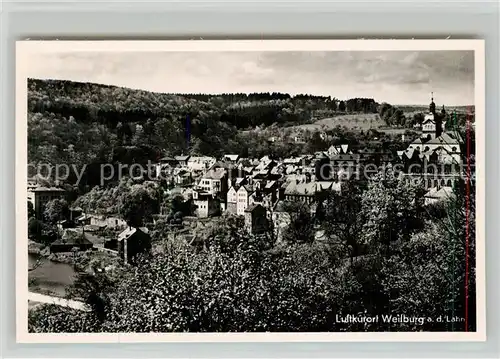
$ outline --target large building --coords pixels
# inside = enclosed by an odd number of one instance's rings
[[[452,187],[455,181],[460,177],[463,163],[463,151],[462,149],[464,142],[458,131],[451,127],[445,130],[445,123],[446,113],[444,106],[440,114],[436,115],[433,98],[431,98],[431,103],[429,107],[429,114],[425,118],[422,124],[422,136],[413,141],[405,151],[397,151],[403,163],[407,179],[415,183],[423,182],[425,188],[444,187],[442,186]]]
[[[225,195],[227,188],[227,171],[223,168],[215,168],[208,171],[203,175],[198,184],[199,188],[212,195],[217,195],[221,193]]]
[[[47,203],[55,199],[66,199],[67,193],[64,189],[53,187],[46,187],[38,186],[36,187],[28,187],[28,199],[33,205],[34,210],[36,218],[42,219],[45,208]]]

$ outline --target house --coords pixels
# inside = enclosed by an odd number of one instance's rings
[[[172,157],[164,157],[160,159],[159,159],[157,164],[156,165],[156,178],[164,178],[168,176],[172,171],[172,170],[178,163],[176,159]]]
[[[244,213],[245,223],[245,227],[249,233],[254,234],[258,234],[263,233],[268,229],[267,213],[266,209],[260,204],[255,204],[245,209]]]
[[[151,249],[151,238],[148,229],[144,227],[142,228],[128,227],[120,233],[117,238],[117,249],[120,256],[124,261],[126,263],[133,263],[136,256],[143,253],[148,253]]]
[[[301,165],[301,163],[303,159],[303,157],[292,157],[290,158],[286,158],[283,160],[283,164],[286,165],[293,165],[297,166]]]
[[[291,180],[288,184],[285,189],[284,194],[284,198],[288,201],[300,201],[308,204],[312,203],[315,199],[316,191],[316,183],[312,181],[304,181],[300,182],[296,180]]]
[[[227,190],[227,171],[223,168],[215,168],[217,169],[212,169],[205,173],[200,180],[197,186],[202,190],[212,195],[216,195],[220,193],[226,194],[225,193]]]
[[[424,196],[424,201],[425,205],[435,204],[441,202],[445,202],[445,201],[454,197],[453,188],[451,187],[446,186],[444,187],[434,187],[429,190]]]
[[[255,191],[251,194],[250,194],[248,202],[248,206],[253,206],[251,205],[259,204],[263,206],[265,208],[271,208],[275,202],[278,197],[277,194],[278,191],[274,192],[268,192],[264,191],[264,188],[260,189],[261,188],[254,187]]]
[[[276,180],[270,180],[272,181],[268,181],[262,189],[261,189],[263,193],[271,195],[272,197],[273,202],[277,199],[278,195],[278,191],[280,187],[280,182]]]
[[[214,216],[220,214],[220,206],[219,201],[214,198],[214,196],[204,191],[195,190],[193,193],[193,203],[196,209],[195,211],[198,218],[205,218]]]
[[[211,168],[216,162],[216,158],[203,156],[204,157],[190,157],[187,161],[187,168],[191,170],[192,171],[205,171]]]
[[[236,164],[240,158],[240,156],[238,155],[231,154],[227,154],[223,156],[223,160],[231,163]]]
[[[351,152],[349,149],[349,145],[347,144],[344,144],[340,145],[333,145],[328,148],[327,153],[330,157],[336,155],[352,153]]]
[[[264,156],[264,157],[260,159],[259,163],[257,165],[253,170],[258,172],[266,170],[270,170],[277,165],[277,162],[269,158],[269,156]]]
[[[124,220],[118,217],[113,216],[97,215],[91,215],[90,218],[90,225],[102,228],[119,229],[121,229],[127,227],[127,222]]]
[[[251,194],[255,191],[254,187],[251,185],[243,185],[238,189],[237,194],[237,198],[236,211],[237,215],[244,215],[244,211],[247,209],[250,204],[250,198]]]
[[[193,177],[191,172],[186,169],[182,168],[184,169],[179,169],[174,171],[174,175],[173,180],[174,178],[174,184],[182,186],[191,184],[193,181]]]
[[[39,186],[35,187],[31,187],[31,191],[28,191],[28,199],[33,205],[34,210],[36,218],[42,219],[45,208],[48,203],[49,202],[56,199],[66,199],[67,193],[64,189],[55,187],[48,187]]]
[[[53,242],[50,246],[50,253],[56,253],[71,252],[75,250],[80,251],[84,251],[89,250],[93,248],[93,244],[87,237],[86,233],[81,231],[77,229],[71,229],[69,228],[64,230],[63,234],[60,238]]]
[[[226,210],[230,213],[236,214],[237,212],[237,189],[240,187],[231,186],[228,191],[227,193],[226,200],[227,205],[226,206]]]
[[[78,207],[71,207],[69,210],[70,218],[69,218],[71,222],[73,222],[77,220],[75,219],[79,217],[83,214],[83,210],[82,208],[77,206]]]
[[[81,215],[75,218],[75,220],[76,224],[81,226],[90,225],[91,217],[91,215],[85,214],[81,214]]]
[[[291,222],[291,218],[290,214],[286,211],[286,202],[280,199],[275,205],[271,213],[271,219],[273,223],[273,228],[274,234],[279,242],[282,238],[284,233]]]
[[[174,157],[177,162],[177,164],[181,166],[182,167],[186,167],[189,159],[190,159],[190,156],[188,155],[183,155],[179,156],[176,156]]]
[[[297,133],[293,135],[292,135],[291,139],[292,137],[293,142],[298,143],[305,143],[305,138],[303,134],[301,133]]]

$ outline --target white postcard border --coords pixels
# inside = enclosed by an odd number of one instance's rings
[[[403,342],[486,341],[485,234],[485,56],[484,40],[458,40],[454,39],[438,40],[423,40],[419,39],[403,40],[359,40],[209,40],[163,41],[20,41],[16,42],[16,172],[15,176],[16,220],[16,335],[18,343],[138,343],[161,342],[357,342],[362,341]],[[28,333],[28,269],[27,188],[27,67],[29,66],[30,54],[44,52],[125,52],[210,51],[214,52],[227,51],[419,51],[472,50],[475,54],[475,96],[476,150],[476,282],[477,308],[477,332],[410,332],[328,333],[160,333],[65,333],[61,334],[49,333]]]

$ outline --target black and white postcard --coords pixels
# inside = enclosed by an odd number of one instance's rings
[[[485,341],[485,193],[485,73],[483,40],[442,40],[48,41],[18,41],[16,78],[16,266],[17,334],[19,342],[340,341]]]

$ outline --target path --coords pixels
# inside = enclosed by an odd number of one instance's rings
[[[51,304],[57,305],[74,309],[85,311],[89,311],[85,303],[73,300],[65,299],[46,295],[32,292],[28,292],[28,301],[34,301],[32,302]]]

